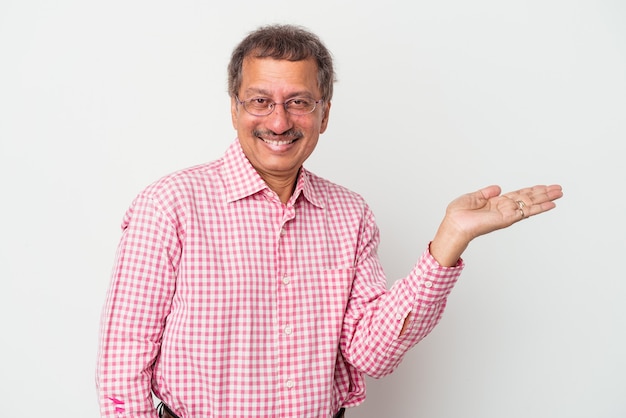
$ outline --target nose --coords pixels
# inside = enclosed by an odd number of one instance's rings
[[[272,131],[278,134],[281,134],[293,127],[290,115],[285,109],[284,104],[276,104],[272,113],[266,117],[268,118],[267,122]]]

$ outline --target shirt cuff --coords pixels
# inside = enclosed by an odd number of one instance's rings
[[[428,304],[433,303],[437,303],[444,299],[449,295],[457,281],[465,265],[464,261],[460,257],[455,266],[447,267],[441,266],[430,253],[429,249],[426,249],[420,258],[409,276],[410,288],[420,302]]]

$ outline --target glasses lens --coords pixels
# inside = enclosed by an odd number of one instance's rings
[[[273,102],[268,99],[264,98],[253,98],[243,102],[243,107],[244,105],[245,110],[254,115],[267,115],[271,113],[273,109]]]
[[[292,114],[297,115],[302,115],[310,113],[315,109],[316,102],[310,99],[304,98],[295,98],[286,102],[284,105],[287,111]]]

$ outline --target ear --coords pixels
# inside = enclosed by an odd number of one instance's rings
[[[328,124],[330,110],[331,106],[331,102],[329,101],[328,103],[324,102],[323,104],[324,106],[322,118],[320,129],[320,133],[324,133],[327,128]]]
[[[237,130],[238,124],[238,116],[239,106],[237,102],[235,97],[231,97],[231,117],[233,126],[235,130]]]

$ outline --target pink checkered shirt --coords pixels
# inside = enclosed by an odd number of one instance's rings
[[[372,212],[360,196],[302,169],[292,198],[283,205],[245,158],[237,140],[220,160],[177,172],[154,183],[138,195],[123,219],[123,230],[102,319],[97,379],[102,417],[156,418],[151,390],[181,418],[236,417],[330,417],[341,407],[355,406],[365,399],[364,373],[378,378],[393,371],[408,349],[428,334],[440,319],[448,296],[464,265],[447,268],[439,266],[426,249],[411,273],[388,289],[377,254],[379,235]],[[410,313],[410,324],[400,337],[403,323]]]

